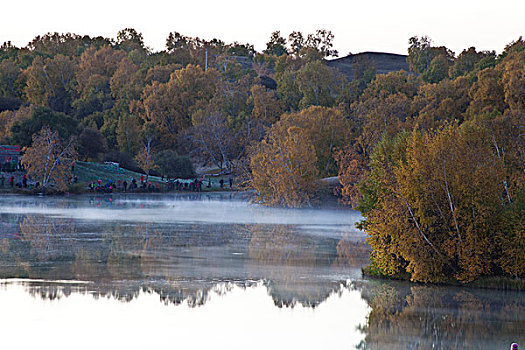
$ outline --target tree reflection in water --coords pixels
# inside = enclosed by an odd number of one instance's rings
[[[205,305],[211,294],[224,295],[234,286],[245,288],[263,283],[278,307],[292,307],[298,303],[304,306],[316,307],[334,293],[341,293],[347,281],[342,269],[344,259],[354,263],[348,250],[341,254],[340,237],[316,237],[303,234],[298,226],[290,225],[222,225],[194,224],[168,225],[143,222],[137,223],[107,222],[101,223],[59,218],[41,214],[19,215],[10,225],[11,235],[1,241],[0,278],[27,278],[34,281],[24,284],[30,293],[51,300],[75,293],[88,293],[97,298],[111,297],[123,301],[133,300],[142,292],[159,294],[161,302],[168,304],[186,303],[191,306]],[[57,283],[56,280],[85,281],[90,283]],[[356,249],[357,254],[363,254],[362,250]]]
[[[371,308],[366,324],[362,329],[366,336],[365,341],[360,344],[359,349],[506,349],[512,341],[523,341],[523,331],[525,327],[525,301],[523,293],[473,289],[466,289],[459,287],[443,287],[416,285],[393,282],[370,282],[359,286],[363,297]]]
[[[488,349],[507,348],[510,341],[524,342],[521,332],[524,328],[525,302],[524,293],[427,286],[399,283],[362,280],[360,268],[367,264],[369,247],[349,228],[332,227],[327,231],[315,226],[264,224],[165,223],[126,221],[97,221],[64,218],[41,214],[4,214],[0,215],[0,279],[9,284],[9,279],[20,278],[27,292],[47,300],[54,300],[76,293],[90,294],[95,298],[112,298],[122,301],[131,301],[143,293],[157,294],[163,304],[184,304],[194,307],[204,305],[214,296],[228,294],[234,287],[247,288],[263,285],[277,307],[293,307],[298,305],[315,308],[331,296],[341,294],[347,289],[357,289],[372,310],[361,330],[366,338],[360,345],[360,349],[436,349],[477,348]],[[350,315],[353,310],[342,310]]]

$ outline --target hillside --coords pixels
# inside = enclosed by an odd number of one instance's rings
[[[342,72],[349,80],[353,80],[353,67],[356,62],[361,62],[365,64],[370,64],[375,66],[376,74],[385,74],[394,71],[404,70],[409,71],[409,66],[406,60],[408,56],[388,53],[368,52],[362,52],[364,53],[354,54],[328,61],[327,62],[328,66],[336,68]]]

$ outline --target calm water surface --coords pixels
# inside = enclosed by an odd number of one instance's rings
[[[0,197],[0,298],[2,347],[39,347],[59,349],[128,348],[247,349],[507,349],[511,341],[525,342],[525,293],[428,286],[363,279],[360,270],[369,261],[365,235],[353,226],[361,218],[357,212],[337,209],[317,209],[301,210],[266,208],[250,203],[245,196],[232,194],[141,196],[117,195],[37,198],[11,195]]]

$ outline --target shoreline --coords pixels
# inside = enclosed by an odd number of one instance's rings
[[[522,292],[525,291],[525,279],[517,279],[501,276],[483,276],[471,282],[466,283],[462,283],[459,281],[451,279],[447,281],[432,283],[415,282],[410,280],[408,273],[403,273],[393,276],[389,276],[371,268],[369,264],[361,269],[362,273],[362,276],[373,280],[396,281],[401,281],[408,282],[414,285],[441,286],[448,286],[481,289],[487,289]]]

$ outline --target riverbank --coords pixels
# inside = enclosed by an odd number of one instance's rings
[[[471,288],[490,289],[516,291],[525,291],[525,279],[514,279],[502,276],[485,276],[471,282],[465,283],[452,279],[439,283],[429,283],[429,285],[459,286]],[[406,281],[411,282],[410,278],[410,274],[406,273],[407,272],[397,274],[392,276],[384,274],[378,270],[373,268],[369,265],[362,269],[362,276],[373,279],[394,280]],[[426,283],[412,282],[416,285],[423,285]]]
[[[234,176],[206,174],[196,174],[193,179],[175,178],[169,179],[165,177],[148,175],[120,167],[118,163],[107,162],[100,163],[76,161],[72,173],[72,183],[66,191],[59,191],[52,188],[43,189],[36,187],[36,180],[29,179],[27,187],[22,187],[22,178],[25,173],[21,171],[2,173],[5,182],[0,184],[0,193],[11,193],[31,195],[38,195],[43,193],[52,195],[69,194],[108,193],[151,193],[160,192],[164,193],[173,192],[196,192],[190,190],[190,184],[197,179],[203,182],[198,192],[227,191],[238,190]],[[129,188],[134,180],[138,186],[133,191]],[[95,189],[99,183],[99,190],[89,188],[92,183],[96,184]],[[181,185],[179,189],[175,189],[175,181]],[[145,188],[141,188],[142,179],[146,184]],[[13,186],[8,180],[13,176]],[[123,188],[126,181],[127,189]],[[146,187],[151,183],[150,189]]]

